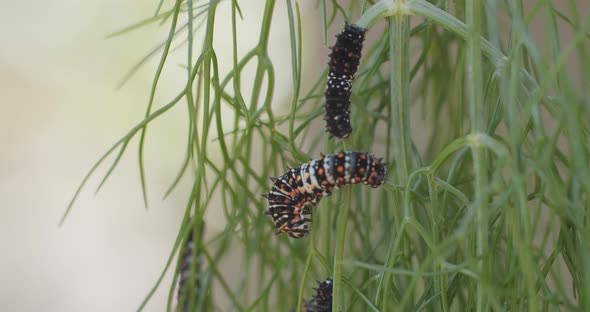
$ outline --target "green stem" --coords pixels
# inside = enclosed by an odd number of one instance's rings
[[[308,253],[302,273],[301,278],[297,300],[297,307],[296,311],[301,311],[305,286],[305,284],[309,270],[310,270],[312,260],[315,253],[315,231],[311,231],[309,239],[310,244],[308,248],[309,252]]]
[[[393,21],[390,26],[390,40],[389,59],[393,61],[393,69],[390,73],[391,110],[393,114],[392,118],[393,128],[393,142],[395,147],[393,154],[396,161],[396,176],[399,184],[404,185],[407,181],[411,167],[410,152],[412,148],[411,143],[409,110],[410,100],[409,90],[410,78],[409,40],[410,36],[410,16],[406,14],[394,17]],[[404,219],[411,218],[412,213],[409,205],[404,205]],[[386,289],[389,281],[392,277],[391,273],[386,273]],[[400,246],[404,251],[408,247],[405,243]],[[400,250],[394,249],[392,254],[400,254]],[[396,261],[392,261],[386,265],[393,267]],[[389,304],[384,302],[384,308]],[[404,233],[396,233],[400,236]],[[382,297],[385,300],[387,296]]]
[[[527,199],[526,173],[522,171],[521,161],[517,157],[511,161],[511,183],[516,197],[514,202],[519,208],[520,213],[511,224],[513,225],[514,242],[517,252],[520,267],[528,294],[528,311],[539,311],[535,294],[537,292],[535,283],[536,277],[534,270],[536,266],[531,256],[531,248],[534,244],[531,232]],[[517,110],[520,80],[519,70],[522,66],[523,52],[523,34],[527,32],[522,16],[522,8],[516,1],[509,4],[513,18],[511,48],[507,70],[505,89],[501,94],[505,94],[505,113],[509,131],[510,155],[522,155],[521,144],[522,129],[519,120],[519,114]]]
[[[394,17],[390,25],[390,41],[389,58],[392,62],[392,68],[390,71],[390,85],[391,97],[390,104],[392,108],[393,116],[392,121],[394,134],[393,136],[394,144],[397,148],[394,152],[394,156],[396,160],[396,172],[399,184],[403,184],[407,179],[411,167],[409,154],[411,147],[409,108],[410,101],[409,98],[409,66],[410,62],[409,57],[409,39],[410,29],[409,16],[404,15]],[[405,210],[405,215],[408,216],[409,212]]]
[[[350,207],[350,204],[345,204],[339,211],[337,225],[335,253],[334,258],[333,281],[333,300],[332,311],[341,311],[342,293],[341,284],[342,286],[342,267],[345,243],[346,241],[346,229]],[[346,192],[346,199],[345,203],[350,203],[352,192],[347,189]]]
[[[391,89],[390,105],[392,113],[392,134],[394,150],[393,155],[396,162],[396,169],[395,173],[398,183],[403,185],[407,181],[410,170],[410,165],[409,152],[411,149],[411,143],[408,105],[409,107],[409,46],[410,24],[408,15],[394,16],[390,21],[390,39],[389,58],[392,64],[390,72],[390,91]],[[377,304],[384,308],[388,305],[388,298],[383,294],[387,293],[391,278],[391,272],[384,272],[381,278],[375,299]],[[395,255],[399,253],[395,243],[402,233],[399,232],[392,232],[392,238],[387,260],[386,267],[393,267],[395,260]],[[409,217],[411,213],[408,205],[404,205],[404,219]]]
[[[300,64],[302,59],[302,40],[301,21],[298,4],[297,7],[297,25],[295,25],[291,1],[287,0],[288,13],[289,19],[289,25],[291,41],[291,52],[292,74],[294,92],[291,107],[291,111],[289,125],[289,139],[293,149],[296,149],[294,131],[296,111],[297,105],[299,101],[299,97],[301,86],[301,68]]]
[[[481,3],[475,0],[466,1],[467,46],[467,77],[471,134],[482,133],[486,130],[483,91],[482,51],[480,37],[481,9]],[[487,169],[487,159],[485,150],[479,146],[474,146],[472,149],[474,170],[475,174],[475,207],[477,215],[476,253],[479,259],[477,266],[480,278],[487,279],[487,266],[485,254],[488,248],[488,225],[487,220],[488,200],[487,191],[484,189],[488,181],[486,169]],[[477,288],[477,296],[476,309],[480,312],[486,310],[486,299],[482,281],[479,281]]]

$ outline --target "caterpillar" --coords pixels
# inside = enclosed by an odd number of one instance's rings
[[[337,189],[349,184],[355,184],[359,183],[373,187],[377,187],[385,183],[386,169],[383,160],[367,153],[349,151],[336,154],[321,155],[320,159],[308,161],[297,168],[288,168],[287,172],[278,178],[269,178],[273,183],[270,193],[261,195],[268,200],[270,208],[264,213],[271,216],[276,228],[276,234],[285,233],[294,238],[301,238],[308,234],[309,230],[308,224],[311,220],[311,207],[315,207],[323,196],[329,196],[333,189]]]
[[[352,131],[350,120],[350,99],[352,84],[360,61],[364,38],[366,30],[354,24],[346,24],[344,29],[337,37],[336,44],[331,48],[332,52],[329,55],[329,69],[325,94],[326,102],[325,106],[326,110],[326,114],[324,118],[326,122],[326,131],[330,133],[330,139],[334,136],[342,139],[348,137]]]
[[[331,277],[322,282],[318,282],[318,287],[314,289],[316,292],[316,294],[312,300],[306,302],[303,306],[302,312],[331,312],[332,310],[333,281]]]
[[[194,240],[194,233],[192,228],[186,240],[179,259],[180,263],[180,267],[178,289],[178,295],[179,306],[182,307],[181,311],[187,311],[191,302],[196,303],[200,293],[202,292],[202,287],[201,283],[202,275],[201,267],[202,269],[203,258],[199,250],[194,251],[196,247]],[[194,279],[194,293],[190,294],[186,293],[187,289],[187,284],[190,279]],[[204,224],[200,226],[200,237],[203,237]],[[194,274],[190,273],[192,263],[196,266]]]

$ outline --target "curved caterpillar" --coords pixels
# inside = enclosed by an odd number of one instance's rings
[[[318,286],[319,287],[315,288],[316,294],[314,298],[304,304],[302,311],[305,312],[332,312],[333,282],[331,277],[322,282],[318,282]]]
[[[342,139],[348,137],[352,131],[350,120],[350,99],[352,84],[360,61],[364,38],[366,30],[354,24],[347,24],[342,32],[336,36],[337,38],[336,43],[331,49],[329,64],[329,69],[325,94],[326,100],[326,114],[324,118],[326,122],[326,131],[330,133],[330,138],[334,136]]]
[[[329,196],[334,188],[338,189],[348,184],[355,184],[360,183],[373,187],[377,187],[385,183],[386,169],[383,161],[367,153],[349,151],[336,154],[323,155],[318,159],[303,164],[298,168],[289,168],[285,174],[278,178],[270,178],[273,183],[270,193],[261,195],[268,200],[270,207],[265,213],[273,218],[277,234],[285,232],[290,236],[296,238],[304,237],[309,231],[308,223],[311,219],[311,208],[317,205],[323,196]]]

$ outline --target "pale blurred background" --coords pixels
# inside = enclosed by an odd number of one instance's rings
[[[106,35],[153,15],[158,1],[72,1],[64,0],[34,1],[0,1],[0,144],[0,311],[136,311],[162,270],[173,245],[188,196],[187,183],[182,184],[166,201],[161,198],[172,181],[184,156],[186,129],[185,104],[181,104],[149,128],[145,154],[150,208],[143,207],[137,162],[137,139],[129,148],[118,168],[96,197],[94,192],[107,167],[101,167],[83,191],[63,227],[58,227],[58,223],[77,186],[95,161],[117,140],[142,119],[148,99],[151,82],[160,53],[148,63],[119,91],[117,86],[128,70],[164,38],[168,28],[152,26],[111,39],[105,39]],[[277,71],[276,102],[290,96],[291,81],[288,31],[285,4],[278,0],[273,26],[271,54]],[[182,67],[186,62],[183,48],[171,54],[167,71],[161,81],[155,104],[158,108],[176,95],[185,82],[186,74]],[[250,36],[258,37],[264,1],[254,1],[246,5],[242,4],[244,19],[239,28],[241,53],[255,45]],[[229,33],[229,2],[223,2],[219,7],[216,43],[220,59],[229,57],[231,43]],[[171,280],[170,275],[147,307],[147,311],[163,311]],[[214,231],[224,227],[223,222],[213,210],[208,216],[208,230]],[[300,3],[310,20],[320,21],[310,4]],[[221,62],[223,72],[227,72],[231,63]],[[306,58],[315,52],[305,51]],[[322,66],[309,66],[319,71]],[[308,23],[305,28],[318,27]],[[316,62],[325,63],[324,56]],[[195,44],[197,54],[201,45]]]
[[[106,35],[152,15],[158,1],[84,1],[52,0],[39,2],[0,0],[0,210],[0,311],[131,311],[136,310],[160,274],[174,242],[188,195],[187,183],[182,184],[167,200],[160,199],[172,181],[184,154],[186,118],[183,103],[149,127],[145,156],[150,209],[143,208],[137,161],[137,139],[129,148],[117,169],[97,197],[94,191],[107,168],[102,166],[87,185],[63,227],[58,227],[58,223],[77,186],[95,161],[117,140],[142,119],[148,99],[151,82],[159,55],[148,63],[119,91],[117,86],[128,70],[166,36],[167,28],[151,26],[113,39],[105,39]],[[283,1],[277,1],[270,50],[276,72],[275,103],[283,103],[290,97],[291,83],[287,12]],[[304,74],[314,78],[326,63],[327,51],[318,32],[319,12],[313,8],[314,1],[300,1],[304,19]],[[186,61],[183,48],[171,54],[155,100],[157,108],[169,101],[184,84],[186,74],[182,66]],[[253,46],[257,36],[265,1],[253,1],[241,6],[245,20],[239,25],[241,54]],[[229,35],[229,1],[219,6],[216,46],[220,59],[229,58],[231,43]],[[163,311],[171,280],[169,275],[146,309],[150,311]],[[216,231],[224,227],[221,217],[212,209],[207,217],[209,231]],[[220,62],[222,73],[228,72],[231,62]],[[580,0],[581,9],[588,10],[587,0]],[[576,61],[569,64],[575,73]],[[565,31],[565,38],[571,38],[571,32]]]

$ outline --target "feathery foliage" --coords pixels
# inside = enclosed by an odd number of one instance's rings
[[[186,156],[171,190],[183,178],[192,180],[192,192],[188,194],[185,217],[163,275],[177,273],[173,264],[189,233],[195,233],[196,250],[204,257],[200,281],[201,297],[190,300],[190,309],[214,311],[300,311],[303,297],[310,297],[316,281],[333,275],[333,311],[461,311],[508,310],[517,311],[590,310],[590,166],[588,92],[590,81],[590,13],[573,0],[501,1],[445,0],[318,1],[324,33],[341,31],[345,20],[369,29],[352,96],[352,135],[344,141],[328,140],[322,122],[326,70],[309,90],[302,90],[302,51],[311,47],[303,45],[302,15],[296,2],[287,0],[292,61],[291,76],[277,77],[268,51],[270,30],[285,25],[273,21],[277,0],[266,0],[258,38],[246,53],[237,50],[238,24],[245,1],[199,2],[176,0],[173,4],[161,2],[155,16],[127,30],[158,22],[169,27],[169,36],[158,50],[160,57],[145,118],[104,155],[81,184],[110,154],[116,154],[109,175],[132,139],[139,138],[139,165],[143,168],[143,147],[149,123],[176,105],[186,105],[188,125]],[[271,187],[266,177],[281,175],[285,165],[297,166],[312,157],[341,150],[365,151],[385,156],[390,172],[385,189],[349,187],[324,200],[314,212],[310,238],[297,240],[275,235],[271,219],[263,214],[267,204],[260,195]],[[186,82],[174,99],[154,111],[153,106],[159,78],[169,53],[186,53]],[[216,21],[232,24],[233,52],[232,59],[219,59],[213,43]],[[200,236],[207,209],[223,209],[227,224],[223,231]],[[275,84],[291,82],[293,95],[288,103],[271,103]],[[221,263],[237,251],[240,255],[232,265],[242,267],[238,277],[226,274]],[[170,290],[169,310],[176,309],[175,281]],[[220,4],[230,6],[231,18],[221,13]],[[243,76],[246,66],[255,68],[253,77]],[[221,64],[233,64],[229,72],[219,72]],[[198,27],[204,28],[204,37],[193,35]],[[183,49],[171,50],[172,43],[182,44]],[[187,283],[189,295],[197,283]]]

